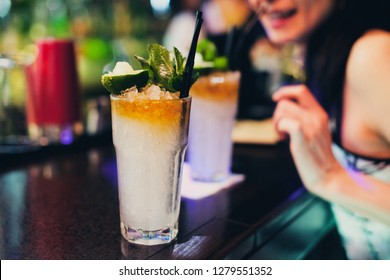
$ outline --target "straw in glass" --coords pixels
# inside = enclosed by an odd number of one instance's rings
[[[187,59],[185,68],[183,76],[183,84],[182,89],[180,93],[180,97],[183,98],[188,97],[192,79],[192,74],[194,65],[194,61],[196,49],[197,44],[200,31],[203,20],[201,11],[197,11],[196,16],[196,22],[194,32],[190,49]]]
[[[236,26],[231,29],[228,34],[226,43],[225,48],[225,54],[228,58],[231,69],[236,69],[238,66],[238,61],[241,54],[244,43],[252,29],[258,21],[258,16],[261,11],[261,6],[258,10],[254,11],[247,22],[240,29]]]

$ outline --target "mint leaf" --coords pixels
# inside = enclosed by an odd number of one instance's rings
[[[196,51],[202,55],[204,61],[213,61],[214,59],[217,55],[217,48],[214,42],[210,40],[206,39],[202,39],[197,45],[197,47]]]
[[[200,63],[198,62],[196,71],[200,73],[200,75],[207,75],[214,71],[226,71],[230,69],[228,57],[224,56],[218,56],[217,48],[214,42],[207,39],[203,39],[198,43],[196,52],[201,55],[202,58]]]
[[[172,76],[174,69],[172,61],[170,56],[170,52],[164,47],[160,45],[156,44],[152,44],[148,46],[149,58],[149,63],[154,73],[155,83],[163,85],[167,85],[169,82],[169,80]]]
[[[184,72],[185,64],[184,66],[185,59],[180,52],[176,47],[174,47],[175,63],[176,74],[181,74]]]
[[[148,70],[149,78],[149,80],[154,80],[153,76],[153,72],[149,63],[147,60],[139,56],[135,55],[133,56],[140,62],[142,69]]]
[[[135,55],[134,57],[140,62],[141,66],[143,69],[148,68],[150,68],[150,66],[149,62],[145,59],[139,56]]]
[[[182,90],[183,80],[183,75],[185,68],[185,62],[186,60],[177,48],[173,47],[173,53],[169,52],[165,47],[158,44],[150,44],[147,49],[150,58],[147,59],[137,56],[134,57],[140,62],[142,68],[149,71],[149,82],[157,85],[171,92],[176,92]],[[193,74],[191,80],[193,84],[197,78],[197,73]]]

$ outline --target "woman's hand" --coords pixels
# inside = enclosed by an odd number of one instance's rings
[[[311,191],[317,194],[322,192],[330,179],[344,170],[334,157],[331,148],[332,143],[328,116],[324,109],[321,107],[307,87],[303,85],[284,86],[274,93],[273,100],[278,103],[274,113],[273,119],[276,129],[282,137],[289,136],[290,140],[290,149],[295,163],[302,180],[306,187]]]

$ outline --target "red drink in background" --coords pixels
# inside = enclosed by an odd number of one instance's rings
[[[80,121],[80,88],[77,70],[75,51],[73,40],[59,39],[45,39],[37,42],[38,50],[38,54],[35,62],[27,71],[27,76],[29,87],[27,114],[27,119],[30,135],[38,140],[42,144],[47,144],[53,142],[57,142],[68,144],[73,141],[74,131],[73,125]]]

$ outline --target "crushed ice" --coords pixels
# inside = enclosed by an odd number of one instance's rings
[[[153,84],[147,86],[142,89],[142,91],[138,91],[137,87],[135,86],[128,89],[123,92],[122,95],[127,98],[131,100],[170,100],[179,99],[179,92],[172,93],[168,91],[162,89],[158,86]]]

